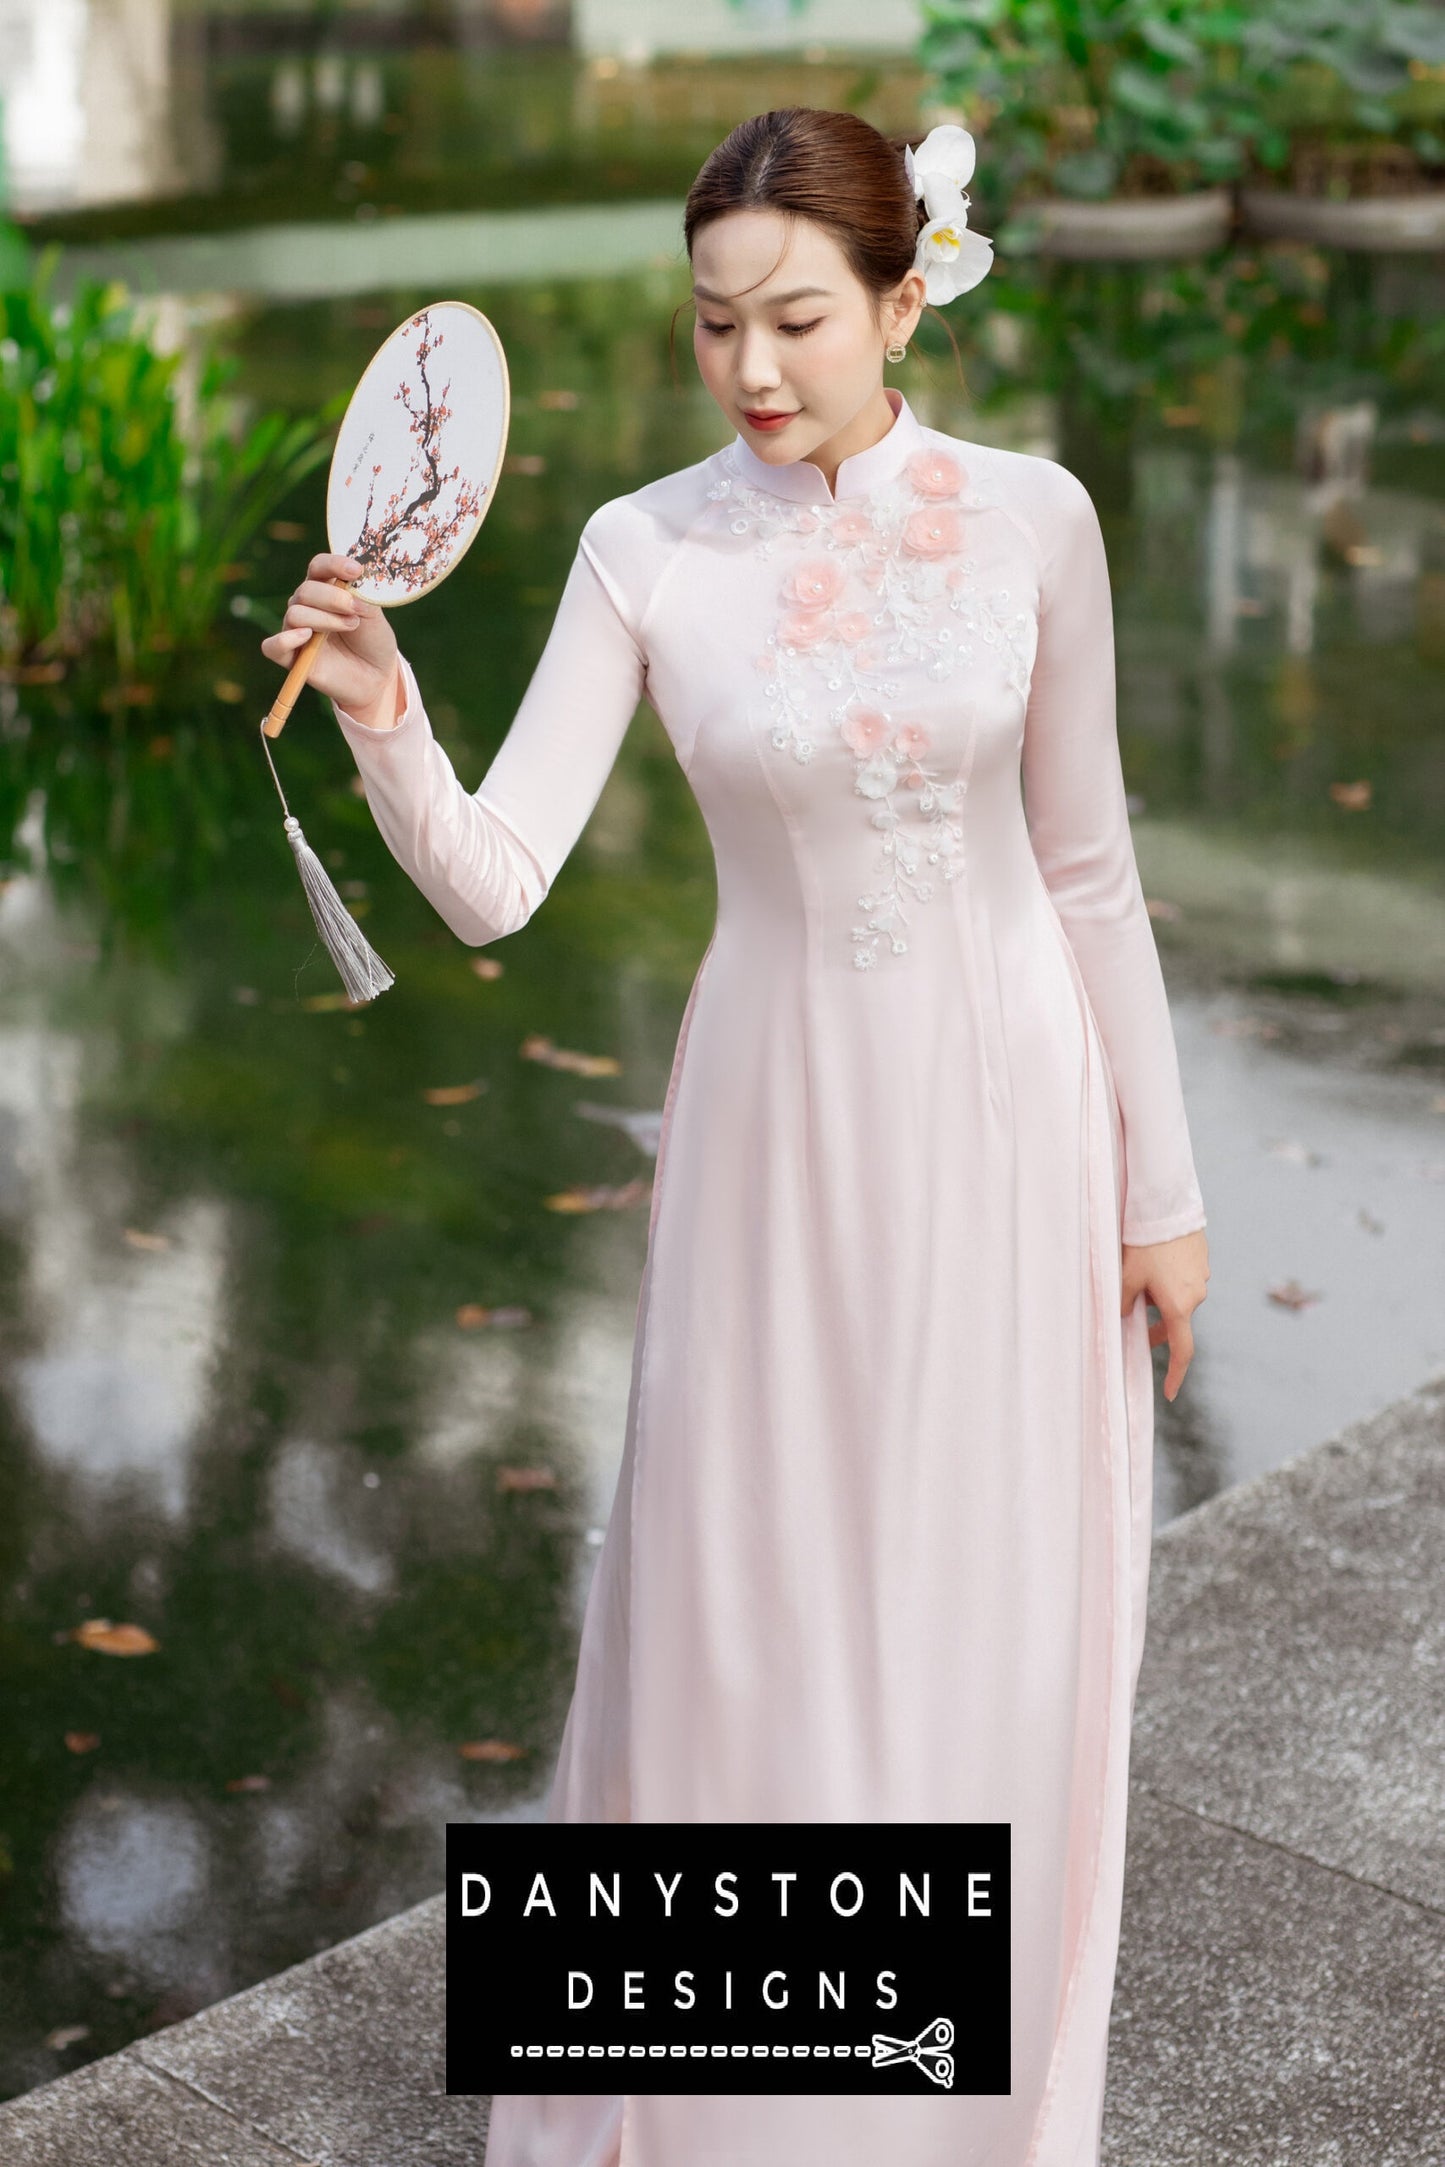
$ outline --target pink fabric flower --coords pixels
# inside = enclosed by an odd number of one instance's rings
[[[784,584],[784,597],[798,609],[816,610],[825,608],[836,600],[847,578],[844,569],[836,560],[827,558],[811,558],[800,564]]]
[[[863,541],[872,535],[873,531],[870,521],[864,513],[856,508],[845,508],[839,513],[834,522],[833,529],[836,540],[851,546]]]
[[[961,545],[961,524],[957,513],[944,506],[916,510],[905,523],[902,537],[905,548],[917,556],[931,558],[949,554]]]
[[[923,450],[914,455],[907,465],[908,476],[919,493],[931,499],[943,499],[956,495],[966,483],[966,474],[956,461],[946,453],[930,450]]]
[[[860,709],[848,714],[841,727],[841,734],[850,748],[859,755],[871,753],[887,743],[890,735],[890,726],[886,717],[876,710]]]
[[[860,612],[848,612],[837,620],[837,633],[839,638],[849,645],[855,645],[866,636],[870,621],[866,613]]]
[[[909,758],[918,759],[928,750],[930,741],[928,733],[917,723],[909,723],[901,727],[894,739],[895,748]]]
[[[820,523],[817,515],[809,511],[803,511],[798,514],[793,524],[794,531],[802,533],[811,533],[817,531]]]
[[[795,648],[809,648],[833,637],[835,626],[831,613],[818,609],[796,609],[785,617],[779,627],[779,637],[786,644]]]

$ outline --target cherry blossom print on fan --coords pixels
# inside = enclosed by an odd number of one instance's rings
[[[752,487],[730,459],[708,492],[728,530],[779,566],[775,623],[753,660],[763,687],[763,725],[772,748],[803,764],[813,760],[826,730],[852,755],[853,787],[879,840],[852,903],[866,916],[848,926],[855,968],[870,969],[882,955],[905,955],[912,915],[966,871],[962,809],[979,671],[990,655],[1022,711],[1029,689],[1035,619],[1005,587],[989,588],[986,552],[974,550],[975,521],[994,501],[951,452],[925,445],[881,488],[862,498],[800,504]],[[940,703],[935,687],[956,684],[959,697]]]
[[[384,605],[415,599],[435,586],[461,558],[488,507],[509,417],[509,395],[502,352],[487,319],[462,303],[436,303],[418,312],[386,340],[360,381],[342,426],[328,488],[328,527],[332,548],[366,567],[356,592]]]

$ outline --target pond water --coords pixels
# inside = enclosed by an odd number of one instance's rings
[[[326,705],[307,696],[275,750],[289,798],[398,981],[376,1004],[349,1011],[308,918],[255,727],[277,680],[256,649],[322,532],[317,475],[246,554],[199,700],[106,707],[100,683],[0,687],[0,1446],[5,1476],[0,2087],[15,2094],[363,1928],[441,1885],[446,1821],[538,1812],[570,1691],[579,1618],[620,1455],[657,1110],[716,897],[706,834],[656,717],[641,709],[595,815],[535,921],[486,951],[459,945],[385,853]],[[898,380],[926,423],[1062,459],[1088,482],[1103,519],[1116,591],[1121,735],[1138,851],[1172,1000],[1210,1227],[1213,1279],[1189,1382],[1157,1415],[1160,1523],[1411,1388],[1445,1360],[1438,1292],[1445,1239],[1445,394],[1437,266],[1240,250],[1200,267],[1118,270],[1009,262],[952,314],[968,388],[935,324]],[[686,309],[670,374],[667,328],[687,281],[664,235],[566,278],[471,257],[451,286],[497,322],[514,377],[513,460],[482,536],[451,582],[397,622],[441,737],[468,785],[480,783],[536,662],[583,520],[599,502],[707,453],[731,434],[695,379]],[[405,248],[365,292],[317,262],[311,295],[271,284],[239,229],[173,284],[222,325],[258,401],[305,408],[350,385],[385,331],[436,291],[407,281]],[[69,1637],[88,1619],[141,1626],[159,1645],[121,1658]]]

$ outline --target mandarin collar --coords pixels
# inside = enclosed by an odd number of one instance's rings
[[[875,444],[839,462],[836,486],[831,493],[821,469],[806,458],[776,465],[763,460],[738,432],[729,448],[735,468],[749,484],[799,503],[826,504],[866,495],[896,475],[910,456],[927,447],[924,432],[901,390],[887,385],[883,390],[895,416],[892,426]]]

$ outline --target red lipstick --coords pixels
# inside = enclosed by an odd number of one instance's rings
[[[745,419],[751,427],[763,431],[774,431],[793,419],[800,410],[795,410],[788,412],[752,412],[748,410],[742,410]]]

